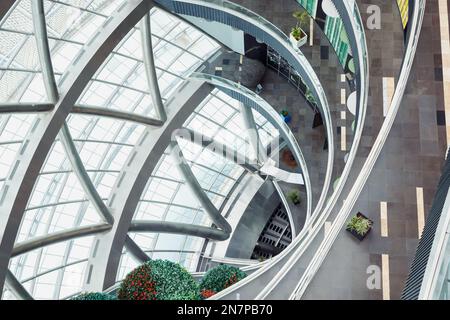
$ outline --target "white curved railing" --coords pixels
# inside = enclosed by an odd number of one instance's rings
[[[253,107],[278,129],[299,163],[303,177],[305,185],[307,197],[307,215],[311,215],[312,199],[312,194],[311,183],[308,170],[305,159],[296,139],[289,127],[271,105],[254,92],[239,84],[224,78],[203,73],[192,73],[189,78],[190,79],[204,81],[213,85],[213,86],[234,92],[244,97],[253,102]]]
[[[273,268],[284,260],[287,260],[275,275],[270,276],[270,281],[261,291],[256,297],[256,299],[264,299],[274,290],[277,285],[293,267],[315,238],[329,216],[341,193],[349,174],[354,161],[361,137],[366,113],[369,82],[368,73],[369,75],[368,65],[367,46],[364,31],[357,6],[351,10],[346,6],[348,17],[353,17],[352,24],[354,33],[360,41],[357,41],[357,49],[356,51],[359,56],[359,69],[360,89],[357,125],[354,138],[346,164],[338,184],[327,204],[325,209],[320,215],[313,213],[313,219],[306,222],[305,227],[294,240],[290,246],[264,266],[246,278],[235,285],[226,289],[212,297],[212,299],[230,298],[233,293],[237,292],[250,282],[255,280]],[[354,27],[357,23],[360,27]]]
[[[424,15],[426,0],[419,0],[415,3],[410,27],[410,36],[408,40],[405,56],[400,73],[399,81],[392,100],[391,105],[375,142],[349,194],[325,238],[305,271],[294,292],[291,294],[290,299],[300,299],[328,253],[331,247],[344,225],[370,174],[389,134],[400,106],[405,90],[414,59]],[[346,0],[346,6],[350,5]]]
[[[338,185],[327,205],[327,216],[323,214],[319,217],[313,213],[313,219],[309,220],[300,234],[296,237],[291,245],[279,255],[271,260],[267,261],[256,271],[248,277],[234,286],[229,288],[214,296],[213,299],[222,298],[238,290],[244,286],[272,269],[277,272],[270,284],[269,290],[261,293],[267,295],[291,268],[306,249],[326,220],[338,198],[349,173],[350,168],[353,162],[359,142],[365,117],[366,103],[367,105],[368,72],[364,73],[368,69],[367,64],[367,55],[363,56],[361,47],[358,52],[365,67],[360,68],[361,89],[364,94],[360,94],[359,111],[360,111],[358,119],[359,124],[355,133],[355,138],[351,148],[349,157],[342,176]],[[284,33],[280,34],[272,30],[270,35],[283,43],[283,37],[285,40],[284,45],[287,51],[300,61],[300,57],[305,58],[298,50],[293,48]],[[211,2],[223,4],[230,2],[224,1],[185,1],[190,3],[195,2],[208,6]],[[286,259],[290,259],[280,271],[273,268]],[[273,25],[269,23],[255,14],[257,20],[267,24],[271,27],[277,29]],[[249,20],[248,10],[244,9],[243,19]],[[334,139],[330,138],[330,146],[334,144]],[[329,158],[334,149],[334,146],[330,149]],[[324,109],[324,114],[329,113],[329,109]],[[327,130],[332,130],[332,126],[327,126]],[[319,204],[314,212],[319,212]],[[319,103],[323,100],[318,96]],[[259,264],[251,267],[258,268]],[[221,10],[224,8],[220,7],[217,9]],[[325,121],[327,124],[327,119],[325,115]],[[365,40],[362,42],[365,47]],[[234,10],[236,5],[232,5]],[[306,60],[307,66],[310,65]],[[323,191],[322,195],[327,194]],[[328,122],[331,123],[331,117]],[[329,178],[331,182],[331,174]]]
[[[294,68],[302,77],[315,97],[322,114],[326,129],[328,140],[328,152],[327,167],[323,189],[316,206],[313,212],[307,216],[305,227],[312,217],[321,210],[325,202],[331,183],[334,160],[334,137],[333,126],[328,101],[320,81],[314,70],[308,60],[299,49],[293,46],[286,34],[273,24],[261,16],[246,8],[229,1],[223,0],[180,0],[176,1],[170,0],[155,0],[155,2],[160,4],[170,10],[175,10],[175,13],[189,15],[186,6],[192,5],[202,7],[229,15],[235,18],[232,27],[242,27],[250,25],[252,27],[244,31],[269,44],[276,49],[284,52],[279,52],[284,58],[292,63]],[[201,17],[201,10],[195,10],[195,14]],[[210,20],[214,18],[210,15],[204,18]],[[243,24],[238,25],[236,18],[240,20]],[[227,24],[227,21],[217,21],[219,22]],[[180,4],[185,6],[180,8]]]
[[[356,40],[355,42],[359,65],[359,73],[356,77],[360,80],[357,86],[359,89],[359,104],[357,122],[355,135],[349,155],[341,177],[331,197],[323,211],[312,226],[309,233],[305,235],[305,238],[296,251],[278,273],[260,293],[256,297],[256,299],[264,299],[269,296],[280,282],[297,263],[312,243],[322,228],[329,217],[344,187],[344,185],[350,173],[358,148],[362,134],[363,126],[366,114],[369,83],[369,73],[367,47],[366,39],[361,17],[356,3],[352,0],[353,7],[348,0],[344,0],[345,11],[340,12],[342,20],[347,19],[347,22],[351,23],[353,33],[346,32],[351,36],[355,36]]]
[[[435,232],[435,237],[430,252],[429,257],[424,274],[418,300],[439,300],[441,296],[443,289],[449,287],[444,283],[449,280],[450,249],[450,191],[448,191],[439,222]],[[444,293],[448,297],[449,293],[449,289],[444,289]]]

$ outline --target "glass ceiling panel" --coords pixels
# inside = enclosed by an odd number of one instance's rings
[[[0,115],[0,180],[4,180],[8,175],[24,139],[27,135],[30,129],[32,124],[36,118],[36,115],[14,114],[5,115]]]
[[[70,63],[78,54],[85,43],[96,33],[99,28],[113,11],[124,2],[123,0],[113,1],[101,0],[103,1],[54,1],[44,0],[45,11],[47,27],[47,31],[50,42],[51,55],[54,69],[56,73],[64,73],[70,65]]]
[[[127,274],[139,265],[140,265],[140,262],[135,259],[131,254],[127,252],[125,248],[124,249],[124,253],[122,254],[116,279],[118,281],[124,279]],[[131,234],[129,234],[132,239],[135,237]]]
[[[129,233],[129,236],[153,259],[167,259],[179,263],[184,266],[187,270],[192,272],[196,271],[197,263],[204,241],[205,240],[201,238],[181,235],[165,234],[139,233]],[[132,255],[130,255],[124,248],[124,253],[122,254],[117,280],[124,279],[125,275],[139,264]]]
[[[60,299],[80,291],[81,290],[88,259],[94,238],[95,237],[91,236],[63,242],[32,251],[26,254],[11,259],[10,269],[23,284],[26,289],[37,299]]]
[[[178,221],[200,225],[211,226],[211,221],[196,201],[176,169],[171,157],[166,150],[146,188],[133,219]],[[214,91],[204,100],[186,122],[185,126],[227,145],[236,147],[240,151],[249,148],[238,101],[234,100],[219,90]],[[178,143],[187,161],[191,164],[193,172],[202,187],[215,205],[219,208],[237,181],[244,171],[241,167],[197,145],[179,138]],[[143,234],[129,233],[144,250],[150,250],[149,254],[153,257],[164,258],[181,263],[191,271],[195,270],[199,254],[203,245],[204,239],[179,235],[161,234]],[[259,112],[253,111],[258,130],[264,145],[269,144],[273,138],[278,137],[278,132]],[[121,271],[130,268],[130,257],[122,259]],[[118,274],[119,279],[124,274]]]
[[[13,8],[8,12],[0,23],[0,39],[2,39],[2,44],[0,47],[0,102],[39,102],[47,100],[40,71],[41,67],[38,58],[36,41],[33,31],[33,27],[31,15],[31,0],[21,0],[16,2]]]
[[[61,143],[57,140],[53,145],[37,180],[21,225],[17,242],[78,226],[89,225],[103,221],[88,200],[71,167]],[[67,117],[68,125],[86,170],[102,198],[107,201],[119,175],[144,129],[142,125],[109,118],[78,114]],[[155,117],[142,59],[142,45],[139,27],[135,27],[118,45],[92,79],[80,98],[79,103]],[[194,70],[206,59],[219,49],[219,45],[183,22],[157,9],[152,9],[152,35],[159,83],[163,96],[166,100],[182,82],[184,77]],[[0,75],[9,86],[14,82],[16,87],[7,87],[5,101],[38,102],[46,100],[31,20],[30,0],[21,0],[13,11],[18,11],[3,20],[0,26],[8,45],[1,48],[0,57]],[[122,1],[52,1],[44,0],[45,12],[52,60],[57,82],[68,69],[84,45]],[[11,260],[10,268],[20,280],[35,279],[26,281],[25,286],[37,298],[57,298],[69,295],[80,289],[84,272],[85,264],[81,263],[65,267],[72,260],[88,256],[71,254],[81,238],[36,250]],[[0,117],[0,152],[2,156],[0,165],[6,169],[11,167],[21,144],[36,116],[9,115]],[[164,216],[169,220],[183,219],[187,223],[204,223],[209,220],[197,205],[192,208],[180,208],[177,203],[189,203],[175,195],[161,204],[150,204],[164,207]],[[223,200],[223,195],[208,193],[218,206]],[[188,51],[197,48],[200,43],[204,50],[192,54]],[[16,22],[12,18],[26,20],[29,26]],[[53,266],[60,269],[40,275]],[[180,255],[180,261],[190,261],[186,255]],[[177,182],[177,190],[185,188],[182,183]],[[183,243],[188,247],[192,241],[185,239]],[[58,249],[56,254],[48,249],[54,247]],[[156,239],[149,249],[153,249],[157,243]],[[170,200],[178,201],[171,206]],[[85,246],[90,250],[90,243]]]

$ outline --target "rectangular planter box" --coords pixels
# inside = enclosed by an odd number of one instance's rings
[[[300,40],[295,39],[291,32],[290,35],[290,40],[291,42],[294,47],[299,48],[307,43],[308,39],[308,37],[306,33],[302,30],[302,31],[304,35]]]
[[[359,217],[361,217],[370,221],[371,222],[371,226],[367,232],[363,235],[361,235],[355,231],[348,228],[345,229],[350,233],[360,241],[361,241],[368,235],[372,228],[373,222],[372,220],[368,218],[364,215],[362,213],[358,212],[356,216]]]

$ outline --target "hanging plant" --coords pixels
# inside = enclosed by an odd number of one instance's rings
[[[198,284],[187,270],[178,264],[167,260],[149,260],[129,273],[123,281],[120,287],[118,294],[119,299],[126,300],[198,300]]]
[[[210,297],[215,294],[245,278],[247,275],[242,271],[238,268],[232,266],[226,265],[220,265],[212,269],[207,272],[201,281],[200,286],[200,290],[201,297],[205,299]]]

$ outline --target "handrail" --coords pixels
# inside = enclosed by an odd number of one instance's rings
[[[357,108],[357,123],[354,140],[349,154],[348,159],[336,188],[322,213],[317,218],[303,241],[296,250],[296,251],[283,266],[279,272],[261,292],[257,295],[256,299],[264,299],[274,290],[276,286],[294,266],[308,248],[322,228],[325,222],[330,215],[343,189],[356,155],[360,140],[362,135],[363,125],[365,119],[368,95],[369,77],[367,49],[367,44],[364,29],[357,4],[353,2],[353,8],[347,0],[335,4],[345,25],[347,22],[347,28],[351,26],[351,32],[347,32],[349,39],[355,38],[353,43],[356,48],[356,53],[355,59],[358,63],[356,71],[356,77],[359,81],[357,83],[359,102],[359,108]]]
[[[294,68],[302,77],[305,83],[311,91],[316,100],[324,120],[328,139],[328,156],[327,169],[323,188],[315,209],[311,216],[307,216],[306,226],[311,217],[322,208],[325,203],[329,188],[330,188],[334,161],[334,134],[332,121],[328,101],[320,81],[314,70],[308,60],[299,49],[293,46],[286,34],[273,24],[261,16],[246,8],[229,1],[223,0],[155,0],[155,3],[159,4],[165,9],[180,14],[196,16],[205,18],[229,25],[236,28],[243,30],[251,35],[275,48]],[[201,8],[206,8],[209,12],[202,12]]]
[[[449,289],[444,285],[448,278],[448,271],[450,263],[450,158],[447,158],[434,197],[432,206],[427,216],[426,221],[410,270],[404,289],[401,296],[401,300],[425,300],[448,299],[449,293]]]
[[[297,235],[295,226],[291,209],[284,193],[277,180],[273,178],[272,182],[284,206],[288,217],[291,228],[292,237],[294,238]]]
[[[405,57],[403,62],[397,87],[388,112],[379,133],[366,161],[349,193],[349,197],[345,201],[330,229],[304,273],[290,299],[299,299],[301,297],[325,258],[338,235],[344,225],[349,214],[360,194],[379,156],[390,131],[392,127],[406,88],[407,81],[412,67],[417,46],[425,10],[425,6],[426,0],[419,0],[420,4],[415,3],[411,26],[411,31],[406,50]],[[346,0],[345,4],[348,9],[349,4]]]
[[[237,94],[242,98],[246,98],[248,103],[276,127],[280,130],[280,134],[287,143],[299,164],[304,179],[307,196],[307,216],[311,216],[312,204],[312,194],[311,183],[308,170],[304,156],[292,132],[288,126],[273,108],[271,105],[254,92],[239,84],[224,78],[207,74],[195,72],[191,74],[190,79],[204,81],[213,85],[227,93],[230,91]]]
[[[425,272],[421,286],[419,296],[419,300],[434,300],[439,299],[440,290],[442,287],[442,282],[446,280],[447,268],[449,267],[450,237],[450,191],[449,191],[446,198],[439,223],[435,232],[435,237],[432,246],[429,259],[427,263]]]
[[[313,222],[307,221],[304,228],[293,241],[291,245],[265,265],[245,279],[213,296],[212,299],[219,299],[241,288],[251,281],[269,270],[284,258],[288,258],[289,260],[257,297],[257,299],[262,299],[270,293],[284,276],[294,265],[297,260],[301,257],[320,230],[330,214],[340,195],[352,167],[361,138],[366,113],[369,82],[367,56],[367,47],[362,21],[359,15],[359,11],[356,4],[352,11],[346,2],[346,8],[347,18],[353,21],[352,26],[358,22],[361,24],[359,28],[353,27],[353,36],[360,35],[359,41],[356,41],[357,48],[356,52],[359,56],[359,86],[360,90],[359,95],[359,104],[357,122],[358,124],[355,131],[355,135],[350,152],[339,182],[324,210],[320,215],[313,214]],[[349,17],[358,17],[355,21]],[[291,257],[287,256],[292,253]],[[349,12],[353,13],[350,16]]]

